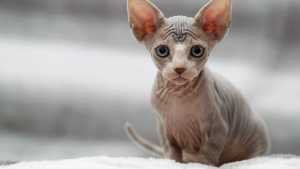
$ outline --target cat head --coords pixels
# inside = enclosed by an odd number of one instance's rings
[[[177,16],[166,18],[160,10],[147,0],[128,0],[128,11],[129,23],[132,34],[138,42],[144,45],[149,52],[156,66],[162,74],[162,76],[168,80],[173,82],[178,85],[182,85],[194,79],[201,71],[207,61],[210,52],[216,44],[222,41],[227,34],[229,30],[231,19],[231,10],[232,0],[212,0],[199,11],[194,18],[190,18],[183,16]]]

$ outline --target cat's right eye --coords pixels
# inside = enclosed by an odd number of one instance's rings
[[[160,57],[167,57],[169,55],[169,51],[168,47],[164,46],[159,46],[156,50],[157,55]]]

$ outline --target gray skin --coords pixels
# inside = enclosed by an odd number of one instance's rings
[[[208,59],[210,53],[214,46],[224,38],[229,30],[231,18],[231,0],[213,0],[203,7],[194,18],[190,18],[182,16],[176,16],[166,19],[160,11],[152,4],[146,0],[128,0],[128,8],[129,22],[132,33],[136,40],[147,48],[158,70],[157,76],[154,84],[151,96],[151,103],[156,113],[158,125],[161,147],[150,143],[138,135],[128,122],[125,127],[128,135],[135,143],[156,155],[183,163],[194,162],[215,166],[219,166],[225,163],[243,160],[262,155],[268,154],[270,147],[270,143],[267,130],[264,122],[261,117],[252,112],[248,104],[239,91],[225,79],[219,75],[212,73],[205,65]],[[201,46],[205,53],[200,57],[194,57],[191,51],[194,46]],[[158,55],[157,50],[161,46],[166,46],[169,51],[169,55],[162,57]]]

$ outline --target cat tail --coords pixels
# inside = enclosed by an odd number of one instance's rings
[[[163,149],[160,147],[156,145],[149,142],[136,133],[136,131],[135,131],[130,123],[126,122],[125,126],[125,130],[129,138],[136,144],[146,150],[153,155],[160,157],[162,157],[164,156]]]

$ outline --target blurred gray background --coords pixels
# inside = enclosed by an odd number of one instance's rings
[[[150,92],[156,73],[156,69],[146,50],[134,40],[129,31],[126,9],[126,0],[0,0],[0,159],[29,160],[50,160],[102,155],[119,156],[151,157],[150,155],[133,145],[126,136],[123,127],[126,121],[130,122],[142,136],[154,143],[158,144],[155,117],[149,102]],[[300,0],[233,0],[232,26],[227,38],[212,51],[208,65],[211,69],[227,78],[244,94],[254,111],[262,115],[266,122],[270,133],[272,145],[271,153],[284,153],[300,155],[300,31]],[[168,17],[179,14],[193,17],[209,0],[150,0]]]

